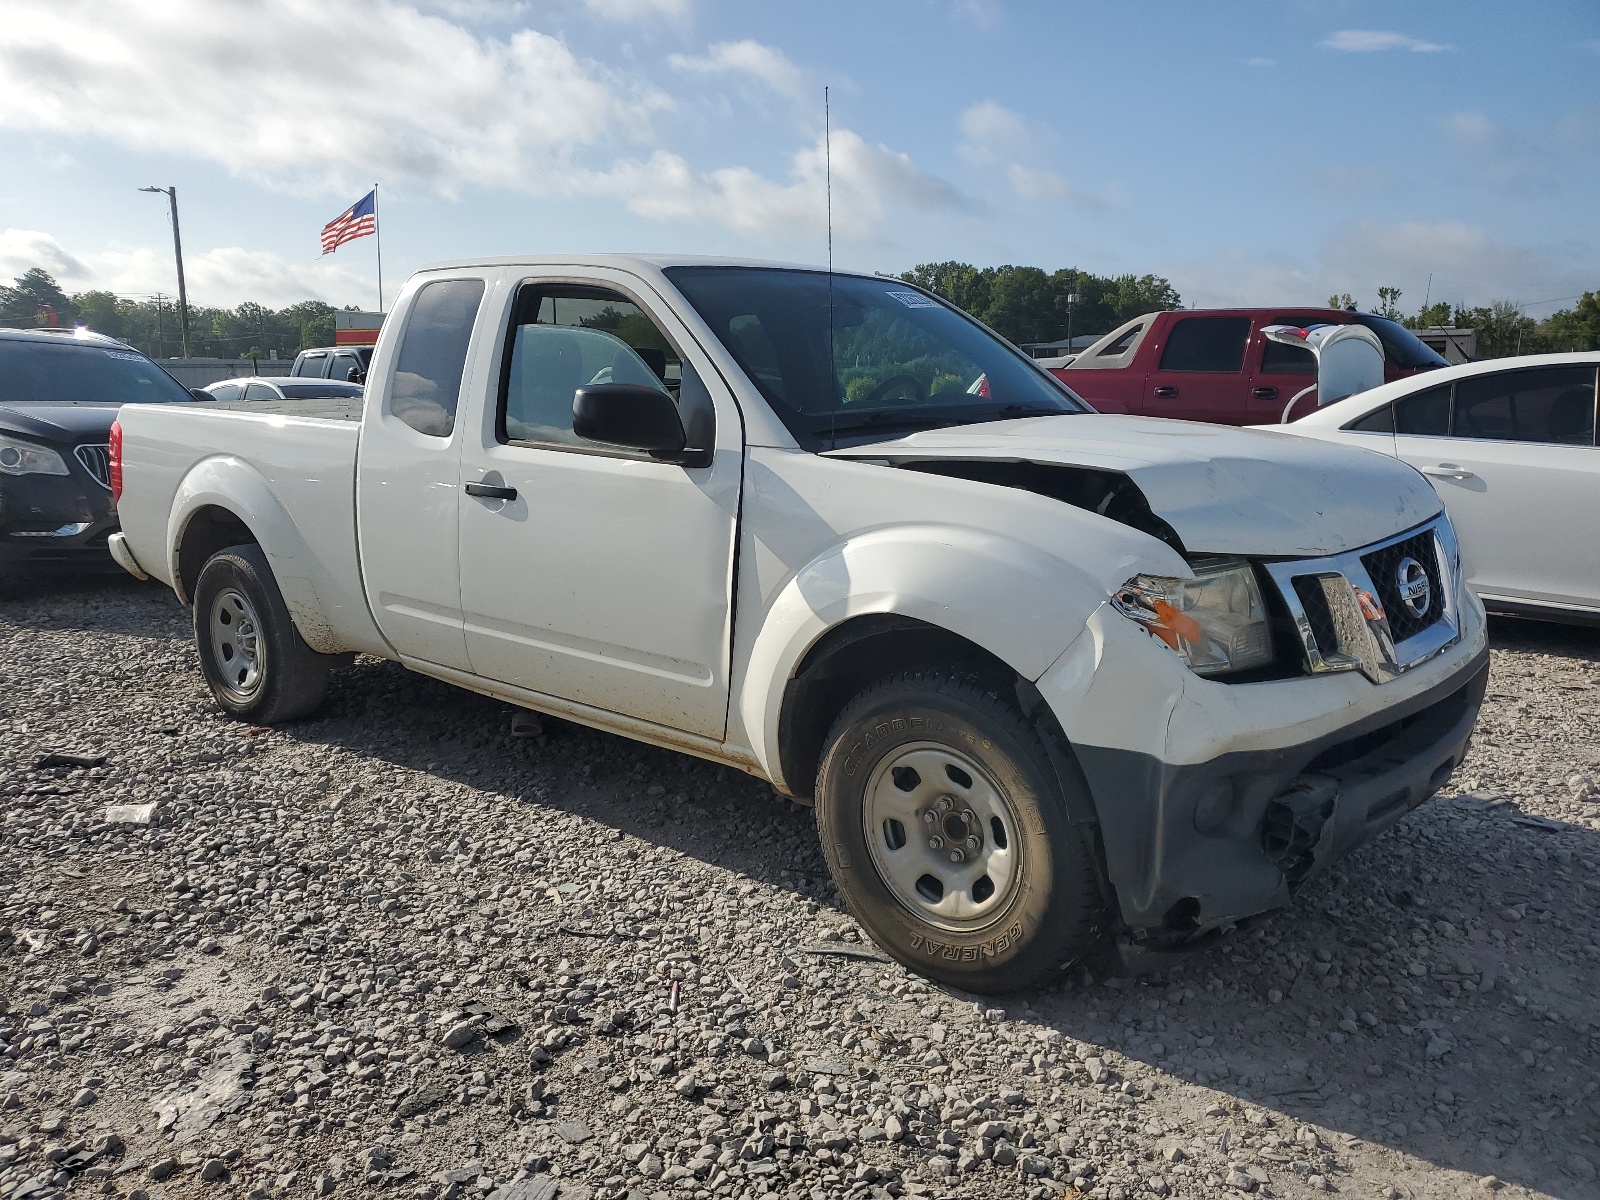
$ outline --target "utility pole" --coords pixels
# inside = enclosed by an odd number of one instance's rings
[[[166,194],[169,200],[171,225],[173,233],[178,289],[178,302],[182,353],[184,358],[189,358],[189,345],[188,341],[189,323],[178,211],[175,185],[165,188],[150,186],[139,188],[141,192]]]

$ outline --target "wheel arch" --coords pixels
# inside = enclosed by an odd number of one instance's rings
[[[833,688],[816,689],[819,663],[839,674],[848,654],[876,670],[861,686],[898,669],[954,661],[1003,677],[1010,687],[1038,679],[1085,630],[1090,614],[1105,601],[1105,589],[1070,563],[1000,533],[927,525],[876,531],[833,546],[796,572],[770,602],[745,657],[735,708],[736,721],[768,779],[783,793],[808,797],[816,765],[816,724],[824,735],[843,704],[830,705]]]
[[[267,481],[253,466],[234,456],[215,456],[198,463],[179,484],[170,513],[167,539],[169,568],[179,599],[187,605],[193,603],[194,585],[206,560],[218,550],[237,544],[257,544],[266,558],[296,628],[309,647],[322,654],[345,651],[325,612],[324,604],[311,577],[316,559],[293,519]]]

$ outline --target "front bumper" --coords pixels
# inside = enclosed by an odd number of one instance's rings
[[[1096,801],[1108,871],[1126,928],[1136,941],[1181,942],[1289,903],[1294,891],[1434,795],[1464,758],[1487,685],[1489,664],[1486,647],[1438,683],[1414,697],[1317,739],[1276,749],[1236,751],[1199,764],[1172,764],[1134,750],[1078,746],[1077,757]]]
[[[70,476],[0,475],[0,571],[18,574],[114,571],[118,569],[107,551],[107,537],[119,527],[111,496],[92,479],[81,477],[76,462]]]
[[[1107,606],[1092,616],[1084,633],[1036,683],[1071,745],[1091,799],[1109,888],[1127,934],[1146,948],[1179,944],[1287,904],[1299,887],[1437,792],[1464,757],[1489,674],[1484,611],[1451,569],[1440,625],[1446,638],[1415,637],[1395,648],[1386,618],[1369,627],[1381,653],[1311,666],[1305,675],[1250,683],[1229,683],[1197,677],[1172,652]],[[1314,632],[1316,645],[1355,646],[1365,635],[1358,625]],[[1293,565],[1297,571],[1344,565],[1330,560]]]

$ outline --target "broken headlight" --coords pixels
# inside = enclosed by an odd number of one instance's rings
[[[1268,665],[1274,656],[1269,617],[1251,565],[1241,560],[1223,560],[1197,565],[1192,579],[1137,575],[1111,596],[1112,606],[1176,652],[1195,673],[1208,676],[1247,670]]]

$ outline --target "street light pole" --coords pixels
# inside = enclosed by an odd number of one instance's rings
[[[189,358],[188,329],[189,323],[176,192],[175,186],[164,188],[151,186],[138,189],[142,192],[165,194],[169,200],[174,243],[178,289],[178,299],[182,353],[184,358]]]

